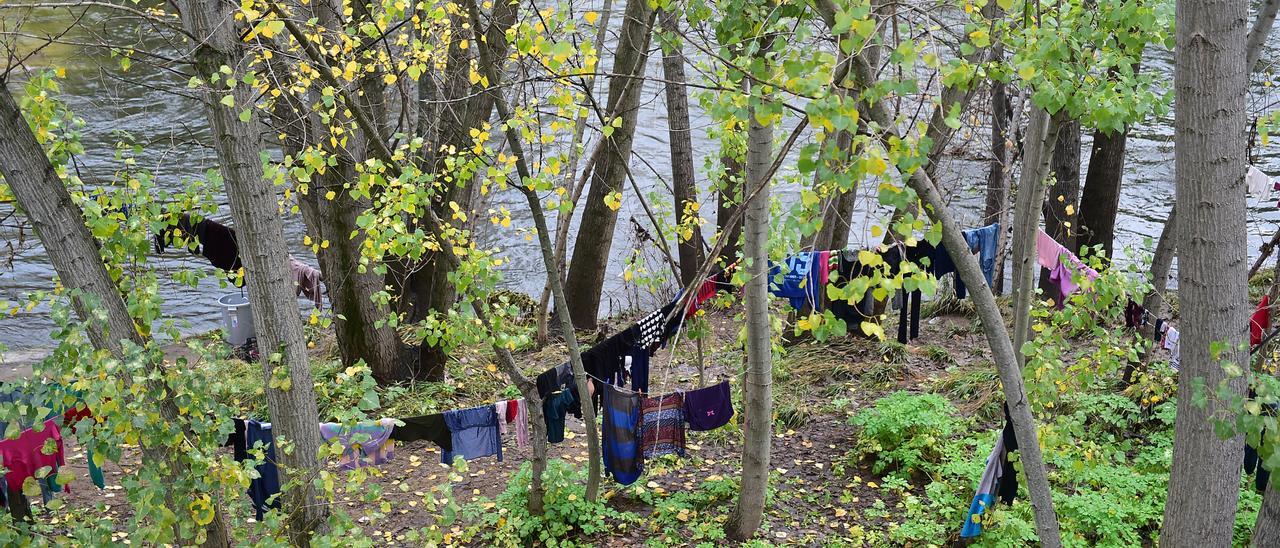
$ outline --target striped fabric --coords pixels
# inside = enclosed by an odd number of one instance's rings
[[[675,393],[661,397],[647,397],[642,400],[641,411],[641,442],[642,454],[646,459],[668,454],[685,455],[685,422],[682,393]]]

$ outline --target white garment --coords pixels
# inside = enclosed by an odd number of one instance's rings
[[[1173,370],[1177,371],[1180,366],[1180,336],[1178,331],[1173,327],[1166,324],[1165,334],[1163,344],[1163,348],[1170,351],[1170,364]]]
[[[1257,199],[1264,199],[1268,197],[1271,189],[1271,178],[1252,164],[1248,168],[1245,180],[1246,184],[1247,193]]]

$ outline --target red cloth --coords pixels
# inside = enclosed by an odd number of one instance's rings
[[[1250,319],[1250,345],[1256,345],[1260,344],[1265,336],[1265,332],[1271,328],[1271,320],[1269,306],[1269,296],[1264,296],[1261,300]]]
[[[82,419],[94,417],[91,411],[87,406],[80,406],[68,408],[64,413],[62,425],[63,427],[72,428]]]
[[[43,431],[37,432],[33,429],[24,430],[17,439],[0,441],[0,458],[3,458],[3,466],[10,470],[4,477],[11,489],[19,490],[27,478],[35,476],[36,471],[43,467],[65,466],[63,441],[57,424],[53,419],[45,421]],[[56,451],[51,455],[44,454],[43,449],[48,439],[56,440]],[[65,492],[70,492],[69,487],[64,487]]]
[[[505,423],[511,423],[516,419],[517,415],[519,402],[515,399],[510,399],[507,403],[505,414]]]
[[[825,288],[829,280],[831,255],[832,251],[818,251],[819,259],[817,263],[819,282],[819,291],[825,293]],[[823,294],[818,295],[819,300],[822,300]]]

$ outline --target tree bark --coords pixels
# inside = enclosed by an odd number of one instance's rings
[[[92,346],[122,360],[126,358],[124,341],[140,347],[147,343],[130,316],[127,306],[101,259],[97,243],[85,222],[83,213],[75,204],[53,165],[31,131],[16,102],[6,88],[6,79],[0,76],[0,158],[0,172],[39,237],[62,285],[71,291],[71,305],[83,323]],[[186,508],[189,501],[177,501],[174,497],[177,486],[186,485],[178,476],[185,468],[179,456],[162,447],[151,446],[146,440],[140,440],[140,447],[149,462],[166,464],[161,480],[171,487],[166,492],[167,504],[175,508]],[[170,397],[164,382],[165,373],[161,364],[149,361],[147,367],[154,379],[148,382],[146,393],[156,397],[160,417],[170,425],[183,424],[178,406]],[[206,527],[206,546],[229,547],[231,542],[222,506],[215,497],[213,521]],[[174,525],[175,540],[183,539],[179,525]]]
[[[1062,123],[1056,139],[1051,162],[1051,171],[1054,177],[1054,184],[1049,188],[1043,208],[1045,231],[1056,240],[1074,253],[1077,249],[1076,242],[1077,226],[1076,217],[1080,196],[1080,168],[1081,128],[1079,120],[1069,120]],[[1044,295],[1059,301],[1063,298],[1055,284],[1049,280],[1048,271],[1042,268],[1038,286]]]
[[[612,72],[619,75],[610,80],[607,110],[609,120],[620,119],[622,125],[614,128],[612,135],[604,139],[604,149],[593,173],[566,280],[565,288],[574,325],[580,328],[594,328],[597,323],[605,274],[607,270],[618,212],[605,203],[606,196],[621,191],[630,158],[647,60],[647,52],[655,14],[647,0],[629,0],[627,4]]]
[[[1246,70],[1251,73],[1255,70],[1263,48],[1274,26],[1278,10],[1280,10],[1280,0],[1263,0],[1259,6],[1254,22],[1247,36],[1246,43]]]
[[[772,142],[772,125],[760,124],[753,105],[749,110],[747,161],[747,180],[754,197],[748,202],[743,232],[748,280],[744,289],[746,304],[746,346],[747,360],[744,387],[744,436],[742,466],[742,480],[738,502],[726,525],[726,533],[733,540],[744,541],[754,535],[762,520],[765,496],[767,492],[772,434],[772,329],[769,313],[768,272],[769,191],[766,173],[770,162]]]
[[[992,79],[990,83],[992,116],[991,121],[991,148],[992,158],[989,164],[983,219],[980,224],[984,226],[998,222],[1001,229],[997,237],[997,258],[993,292],[998,295],[1003,291],[1005,249],[1007,242],[1006,235],[1008,226],[1007,211],[1010,181],[1012,173],[1013,151],[1012,141],[1008,131],[1012,114],[1012,105],[1007,93],[1007,84],[997,79]],[[1003,59],[1003,45],[998,43],[993,46],[996,59]]]
[[[256,95],[251,86],[240,85],[228,90],[224,84],[210,84],[206,91],[207,115],[237,231],[255,329],[263,352],[263,370],[266,395],[274,431],[283,489],[282,513],[288,517],[288,531],[292,543],[306,545],[314,532],[324,527],[328,512],[311,480],[320,470],[317,452],[320,442],[318,413],[303,331],[290,271],[276,192],[271,181],[264,179],[260,154],[264,151],[253,105]],[[233,26],[234,5],[217,0],[186,0],[180,3],[183,24],[190,34],[205,38],[196,45],[192,56],[198,73],[207,78],[224,66],[233,68],[231,78],[240,79],[249,68],[240,40]],[[250,122],[239,121],[236,108],[248,110]],[[234,98],[235,109],[219,103],[226,94]]]
[[[1114,257],[1114,236],[1122,185],[1128,128],[1122,131],[1106,132],[1099,130],[1094,132],[1090,159],[1081,197],[1079,218],[1080,228],[1077,237],[1078,245],[1090,248],[1101,245],[1104,257]]]
[[[1268,548],[1280,546],[1280,496],[1274,494],[1275,489],[1269,484],[1265,491],[1255,524],[1251,546],[1255,548]]]
[[[678,252],[682,285],[691,283],[703,261],[703,241],[697,218],[701,217],[694,208],[698,202],[698,191],[696,181],[687,90],[686,86],[685,57],[682,51],[683,42],[680,36],[680,19],[677,11],[663,10],[660,17],[662,31],[674,37],[674,42],[664,45],[663,65],[667,103],[672,172],[672,182],[677,223]],[[689,238],[682,235],[684,227],[693,227]]]
[[[1034,297],[1034,277],[1040,268],[1037,259],[1037,232],[1041,207],[1044,201],[1046,189],[1044,185],[1048,172],[1059,124],[1058,117],[1052,116],[1042,108],[1033,107],[1025,138],[1022,169],[1018,186],[1019,190],[1015,206],[1013,225],[1013,310],[1014,318],[1013,347],[1018,350],[1017,361],[1020,368],[1024,363],[1025,358],[1021,353],[1021,348],[1030,336],[1030,313]]]
[[[1245,377],[1228,377],[1222,366],[1230,363],[1247,370],[1249,362],[1248,343],[1247,260],[1246,200],[1244,185],[1247,146],[1245,96],[1248,80],[1246,66],[1246,26],[1248,3],[1244,0],[1178,0],[1176,12],[1177,25],[1174,88],[1178,98],[1175,105],[1175,173],[1179,222],[1175,224],[1179,253],[1179,295],[1182,305],[1181,356],[1172,468],[1160,542],[1161,546],[1223,546],[1231,544],[1239,489],[1243,438],[1238,435],[1224,441],[1215,434],[1214,418],[1232,412],[1229,401],[1218,400],[1214,394],[1223,382],[1234,397],[1244,395]],[[1197,385],[1210,395],[1205,405],[1197,405]]]
[[[728,222],[742,203],[745,172],[742,162],[734,154],[722,152],[721,156],[722,174],[716,186],[717,200],[717,232],[726,235],[726,244],[716,259],[726,266],[733,263],[740,254],[742,248],[741,235],[742,225]]]

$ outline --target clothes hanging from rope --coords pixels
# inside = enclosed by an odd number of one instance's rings
[[[526,400],[523,398],[516,400],[510,400],[507,405],[508,417],[508,422],[515,424],[515,434],[517,442],[517,447],[522,449],[528,447],[530,442],[529,431],[529,420]]]
[[[1255,310],[1250,319],[1250,342],[1251,346],[1260,344],[1264,338],[1265,334],[1271,327],[1271,321],[1270,300],[1269,295],[1264,295]]]
[[[544,400],[553,393],[573,383],[573,375],[570,363],[566,362],[550,369],[549,369],[538,376],[535,383],[540,397]]]
[[[1247,193],[1257,199],[1264,199],[1268,197],[1272,186],[1272,180],[1267,174],[1253,165],[1249,165],[1247,169],[1245,180]]]
[[[489,456],[496,456],[499,462],[503,461],[501,441],[498,430],[498,418],[493,404],[464,409],[444,412],[444,419],[452,437],[452,450],[442,454],[442,463],[451,464],[457,455],[468,461]]]
[[[668,454],[685,455],[686,443],[684,405],[684,398],[682,393],[675,393],[660,397],[646,397],[642,399],[641,406],[640,433],[642,454],[645,460]]]
[[[807,306],[818,312],[822,311],[823,294],[829,277],[829,267],[830,251],[800,252],[787,258],[781,263],[770,263],[768,286],[770,293],[781,298],[786,298],[794,309],[801,310]]]
[[[239,271],[242,265],[238,252],[238,247],[235,230],[210,219],[203,219],[194,223],[189,214],[182,214],[176,223],[160,231],[155,237],[155,248],[157,253],[162,253],[168,245],[176,243],[178,236],[193,238],[197,246],[194,251],[208,259],[213,266],[222,270],[233,273]]]
[[[844,321],[850,332],[864,334],[859,327],[864,321],[875,321],[874,302],[870,288],[863,293],[861,298],[854,301],[847,299],[834,299],[829,304],[829,308],[835,317]],[[872,269],[861,264],[858,258],[858,252],[854,250],[845,250],[836,254],[836,269],[834,275],[829,275],[829,283],[847,284],[855,279],[870,276]]]
[[[994,287],[995,271],[995,262],[999,249],[1000,224],[997,222],[983,227],[967,230],[962,233],[971,252],[979,254],[979,263],[988,287]],[[958,275],[955,283],[957,298],[962,299],[966,297],[966,288]]]
[[[643,472],[643,459],[637,434],[640,414],[640,395],[632,392],[624,392],[613,386],[605,384],[602,388],[603,398],[602,455],[605,472],[612,475],[617,482],[623,485],[629,485],[635,482]]]
[[[295,296],[304,296],[313,301],[315,308],[319,309],[323,308],[322,299],[321,272],[317,269],[299,261],[290,255],[290,268],[295,283],[296,291]]]
[[[280,491],[279,476],[274,448],[271,423],[265,423],[250,419],[246,420],[237,418],[233,420],[236,429],[229,439],[233,448],[233,457],[236,462],[244,462],[250,458],[249,451],[257,447],[264,451],[265,459],[254,466],[260,477],[251,480],[248,492],[258,521],[262,521],[267,510],[280,508],[280,499],[274,496]]]
[[[689,425],[689,430],[698,431],[707,431],[716,429],[728,423],[733,416],[734,412],[732,405],[729,382],[727,380],[714,385],[700,389],[686,392],[684,396],[684,411],[686,420]]]
[[[1037,249],[1037,259],[1039,264],[1050,271],[1050,281],[1058,285],[1060,298],[1056,300],[1058,308],[1062,308],[1067,297],[1074,293],[1079,287],[1073,279],[1073,273],[1081,273],[1091,280],[1096,279],[1099,275],[1096,271],[1082,263],[1075,254],[1057,242],[1042,229],[1038,229],[1036,245]]]
[[[550,395],[543,400],[544,419],[547,429],[548,442],[553,443],[563,442],[567,415],[575,409],[580,409],[580,404],[577,396],[576,387],[570,386],[570,388]]]
[[[442,414],[437,414],[403,418],[399,420],[405,424],[394,428],[390,435],[390,439],[402,442],[408,442],[422,440],[430,441],[439,447],[444,454],[453,451],[452,436]]]
[[[631,389],[637,392],[647,393],[649,388],[649,367],[650,355],[645,349],[639,346],[632,346],[630,350],[624,359],[625,366],[630,375],[631,381]]]
[[[978,536],[982,533],[983,517],[988,509],[994,506],[996,500],[997,486],[1004,471],[1005,453],[1003,434],[997,438],[995,445],[986,461],[986,466],[975,495],[972,500],[963,526],[960,534],[960,538],[970,538]]]
[[[391,437],[395,427],[395,419],[384,418],[374,422],[365,422],[349,427],[336,423],[321,423],[320,428],[321,438],[327,441],[336,438],[345,448],[339,460],[341,470],[352,470],[366,466],[384,464],[394,457],[395,440]]]
[[[24,482],[31,477],[38,485],[43,479],[37,477],[37,472],[42,468],[48,467],[51,474],[65,464],[65,449],[57,421],[50,419],[39,425],[39,431],[35,428],[28,428],[22,431],[17,438],[0,440],[0,456],[3,460],[3,467],[7,469],[4,478],[9,490],[21,492]],[[50,453],[46,453],[46,445],[51,442],[55,449]],[[70,492],[69,487],[63,486],[65,492]]]

